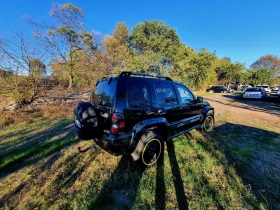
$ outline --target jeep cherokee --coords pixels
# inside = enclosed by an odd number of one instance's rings
[[[162,153],[164,148],[164,141],[169,140],[190,131],[194,129],[200,129],[204,132],[212,132],[214,125],[214,108],[210,106],[208,102],[204,101],[202,97],[195,97],[191,91],[181,83],[172,81],[169,77],[141,73],[123,72],[117,77],[104,78],[97,83],[95,92],[94,90],[90,97],[90,102],[79,102],[74,111],[75,121],[75,128],[79,137],[85,140],[93,139],[101,148],[113,155],[131,155],[133,160],[144,166],[149,166],[155,164]]]

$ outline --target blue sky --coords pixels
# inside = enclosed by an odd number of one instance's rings
[[[101,32],[103,35],[107,34],[111,34],[117,22],[126,22],[130,29],[141,21],[158,19],[176,29],[181,40],[187,45],[195,49],[206,48],[212,52],[216,52],[217,56],[222,57],[229,57],[234,61],[242,62],[249,66],[262,55],[271,54],[280,57],[280,0],[233,0],[229,1],[223,0],[189,0],[181,1],[177,0],[169,1],[162,0],[120,1],[93,1],[87,0],[60,1],[10,0],[1,2],[0,15],[0,35],[8,33],[9,28],[17,29],[23,16],[27,14],[36,19],[47,17],[51,7],[52,3],[72,3],[77,6],[83,8],[85,13],[85,26],[87,30],[93,30]]]

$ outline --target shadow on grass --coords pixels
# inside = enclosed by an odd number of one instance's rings
[[[280,99],[279,99],[275,97],[269,97],[265,100],[255,99],[243,99],[242,94],[236,94],[234,95],[222,95],[223,97],[236,102],[240,102],[238,104],[236,103],[233,104],[229,103],[225,103],[222,101],[209,98],[207,98],[208,101],[212,101],[220,103],[225,105],[230,106],[246,109],[248,109],[254,111],[263,112],[271,114],[276,116],[280,116]]]
[[[110,177],[104,184],[101,190],[94,201],[90,205],[89,203],[88,209],[103,209],[102,206],[105,209],[116,207],[121,207],[121,209],[130,209],[133,205],[135,201],[138,189],[144,170],[136,167],[132,162],[131,156],[123,156],[119,162],[117,167],[114,172]],[[106,203],[106,207],[104,207],[104,203]]]
[[[30,140],[21,145],[18,145],[7,150],[8,151],[1,152],[0,159],[0,179],[20,169],[25,167],[36,163],[41,160],[45,158],[50,154],[62,149],[78,141],[78,139],[73,131],[72,127],[72,123],[66,123],[64,122],[61,124],[58,123],[47,129],[29,136]],[[47,141],[52,138],[55,138],[55,140]]]
[[[67,130],[71,126],[72,128],[72,119],[63,119],[57,121],[53,123],[49,120],[46,120],[40,123],[35,123],[28,126],[24,126],[23,128],[16,131],[14,131],[11,127],[11,131],[6,134],[2,136],[0,136],[0,143],[2,139],[4,142],[0,144],[0,147],[1,155],[3,155],[7,153],[12,150],[20,149],[30,147],[35,145],[44,141],[48,138],[55,136],[55,134],[63,134],[63,132],[61,131]],[[43,127],[47,127],[47,128],[42,130]]]
[[[103,204],[103,207],[105,202],[107,206],[103,209],[114,207],[122,209],[131,209],[134,205],[138,190],[141,179],[145,169],[141,169],[135,166],[132,162],[130,156],[123,156],[114,172],[110,177],[104,184],[100,192],[94,202],[90,204],[89,209],[100,209]],[[166,142],[168,154],[170,162],[172,175],[173,175],[173,180],[176,192],[176,196],[179,209],[188,209],[188,205],[187,198],[185,194],[184,186],[181,175],[179,166],[177,160],[173,141],[171,140]],[[165,209],[166,197],[165,181],[164,172],[164,156],[162,155],[159,159],[157,163],[156,185],[155,200],[155,209]],[[144,209],[150,209],[150,205],[146,205]],[[185,135],[189,138],[191,138],[190,134]]]
[[[252,127],[229,123],[227,123],[220,126],[216,127],[214,131],[210,136],[206,136],[206,141],[199,141],[199,143],[203,148],[214,156],[218,160],[220,160],[221,164],[231,164],[236,170],[237,175],[241,178],[246,186],[250,186],[253,193],[261,202],[266,203],[268,208],[275,208],[275,204],[280,205],[280,176],[279,178],[280,170],[280,157],[279,134],[274,132],[264,130]],[[220,158],[217,152],[221,152],[226,157],[226,161]],[[246,200],[249,204],[254,205],[253,201]],[[235,178],[231,175],[232,178]]]
[[[225,167],[225,177],[231,180],[228,186],[231,186],[240,193],[245,193],[242,197],[243,201],[248,205],[255,208],[259,208],[260,203],[264,203],[269,208],[274,208],[276,204],[280,202],[279,199],[280,195],[279,188],[280,179],[278,175],[280,174],[280,148],[274,140],[275,138],[279,138],[279,134],[252,127],[238,125],[236,124],[227,123],[215,128],[215,130],[211,135],[205,136],[201,139],[195,137],[195,141],[191,140],[194,138],[190,133],[185,135],[186,139],[200,145],[209,154],[220,164],[217,164]],[[135,204],[138,189],[143,175],[143,171],[139,171],[131,168],[129,157],[122,157],[116,169],[109,179],[105,182],[100,192],[94,202],[90,205],[89,209],[94,209],[101,206],[106,202],[106,208],[116,207],[122,209],[131,209]],[[182,209],[189,209],[189,199],[186,195],[184,187],[189,186],[182,178],[182,172],[179,166],[173,141],[166,141],[168,155],[170,162],[171,170],[174,186],[176,192],[177,208]],[[163,158],[160,158],[156,166],[155,201],[155,209],[166,209],[166,196],[167,192],[164,175],[165,171]],[[208,177],[202,174],[196,174],[196,179],[200,180],[206,187],[205,189],[216,205],[216,207],[222,209],[226,207],[225,198],[220,198],[221,191],[216,186],[212,186]],[[244,186],[251,186],[251,190],[258,200],[254,200],[250,195],[250,191],[246,194]],[[243,183],[239,181],[239,176],[243,181]],[[149,209],[149,204],[144,208]],[[232,167],[235,171],[230,171]]]
[[[184,186],[181,175],[180,169],[177,161],[176,154],[173,142],[174,141],[170,140],[166,142],[168,154],[170,162],[171,169],[173,176],[173,180],[176,192],[176,195],[179,209],[188,209],[188,205],[187,198],[185,194]],[[188,138],[191,138],[191,134],[189,134],[185,136]]]

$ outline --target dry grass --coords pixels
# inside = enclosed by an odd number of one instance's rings
[[[1,115],[0,116],[0,129],[2,129],[6,127],[14,124],[23,126],[34,122],[39,118],[48,119],[53,119],[72,115],[73,111],[73,104],[63,103],[59,104],[56,104],[46,105],[39,108],[34,108],[26,107],[16,111],[2,111]]]

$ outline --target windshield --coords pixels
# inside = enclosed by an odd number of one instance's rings
[[[114,105],[114,101],[116,86],[116,82],[113,78],[109,78],[105,80],[99,82],[96,88],[95,92],[92,93],[91,97],[91,101],[97,105],[106,106],[112,107]]]

